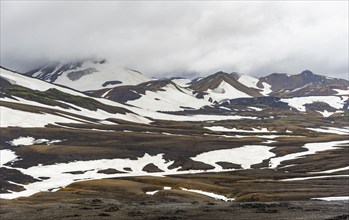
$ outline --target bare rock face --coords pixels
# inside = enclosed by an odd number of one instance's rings
[[[98,72],[96,69],[97,68],[86,68],[88,69],[77,71],[73,71],[67,74],[67,76],[70,80],[74,81],[78,80],[82,77],[86,75],[93,74],[91,73]]]
[[[151,172],[149,173],[158,172],[163,172],[163,170],[159,169],[157,166],[152,163],[150,163],[146,165],[142,170],[142,171]]]
[[[269,75],[265,77],[261,77],[256,85],[261,88],[263,82],[268,83],[271,87],[272,91],[271,95],[280,96],[296,96],[319,95],[333,95],[337,93],[334,89],[340,89],[345,90],[349,87],[349,82],[343,79],[331,78],[325,76],[317,75],[307,69],[299,74],[295,75],[290,75],[283,73],[274,73]]]

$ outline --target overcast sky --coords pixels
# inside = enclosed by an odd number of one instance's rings
[[[40,63],[58,60],[83,59],[89,57],[106,58],[112,63],[138,70],[149,76],[188,75],[192,74],[205,75],[221,70],[228,72],[239,72],[257,76],[261,76],[274,72],[285,72],[293,74],[309,69],[316,73],[335,77],[348,78],[348,1],[297,1],[276,2],[268,1],[226,1],[222,2],[178,1],[161,2],[157,1],[136,2],[118,1],[60,1],[1,1],[1,65],[16,70],[25,70]]]

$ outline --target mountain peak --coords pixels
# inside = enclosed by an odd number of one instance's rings
[[[305,70],[301,72],[300,75],[305,76],[314,76],[315,75],[312,71],[308,70]]]
[[[79,60],[75,60],[66,62],[52,62],[46,65],[27,72],[24,74],[53,83],[62,85],[81,91],[95,90],[124,85],[135,85],[152,80],[151,78],[144,76],[141,72],[125,67],[116,66],[105,59],[83,59]]]

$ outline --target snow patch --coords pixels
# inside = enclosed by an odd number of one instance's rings
[[[3,165],[9,162],[13,161],[17,159],[17,155],[11,150],[5,149],[4,150],[0,150],[0,167],[1,167],[5,166]]]
[[[340,97],[336,96],[310,96],[306,97],[298,97],[282,99],[280,101],[287,103],[288,103],[288,105],[295,108],[299,111],[305,112],[306,110],[305,104],[311,104],[317,102],[323,102],[328,104],[333,107],[337,109],[342,109],[344,105],[344,101],[346,101]]]
[[[233,201],[236,199],[234,198],[229,198],[225,196],[210,192],[208,192],[200,190],[191,189],[183,188],[181,186],[181,190],[186,191],[192,192],[200,194],[213,198],[217,200],[222,200],[227,202],[229,201]]]
[[[252,130],[247,130],[232,128],[228,128],[221,126],[213,126],[209,127],[203,127],[212,131],[223,132],[233,132],[250,133],[269,133],[271,132],[274,133],[278,131],[270,131],[266,128],[262,128],[258,129],[256,128],[252,128]]]
[[[348,143],[348,141],[333,141],[331,142],[309,143],[308,143],[303,146],[304,148],[308,149],[308,151],[295,153],[286,155],[281,157],[271,158],[269,164],[269,168],[273,169],[278,167],[281,163],[283,161],[291,160],[303,157],[304,156],[317,153],[318,152],[335,149],[339,148],[338,145]]]
[[[251,96],[239,90],[232,86],[228,83],[224,81],[222,81],[220,85],[216,88],[212,90],[210,89],[206,90],[208,94],[204,96],[204,99],[208,101],[210,99],[212,99],[214,101],[220,102],[229,99],[243,98],[247,98],[251,97]]]
[[[63,141],[61,140],[53,140],[51,141],[47,139],[39,139],[35,140],[35,138],[27,136],[28,137],[21,137],[14,139],[13,140],[8,142],[11,146],[25,146],[29,145],[40,144],[44,143],[48,145],[52,144],[53,143],[58,143]]]
[[[343,128],[329,127],[324,127],[320,128],[306,128],[306,129],[318,132],[327,133],[337,134],[342,135],[349,135],[349,128],[347,127]]]
[[[349,196],[336,196],[334,197],[325,197],[311,198],[312,200],[316,200],[331,201],[338,201],[349,200]]]
[[[252,165],[260,163],[264,160],[276,155],[270,151],[273,147],[266,146],[262,145],[247,145],[242,147],[230,149],[216,150],[203,153],[191,158],[192,160],[202,162],[210,165],[215,167],[213,171],[223,171],[222,167],[216,164],[218,162],[228,162],[238,164],[244,169],[249,169]]]

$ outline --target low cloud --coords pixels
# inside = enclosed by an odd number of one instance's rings
[[[150,76],[164,77],[172,75],[205,75],[221,70],[229,72],[235,71],[258,76],[276,72],[298,73],[307,68],[317,73],[335,77],[348,78],[348,1],[272,2],[231,1],[219,2],[204,2],[194,1],[190,2],[174,1],[165,2],[151,1],[140,2],[112,1],[1,1],[1,65],[18,70],[25,70],[45,62],[61,60],[83,59],[92,57],[105,58],[116,64],[139,70]]]

